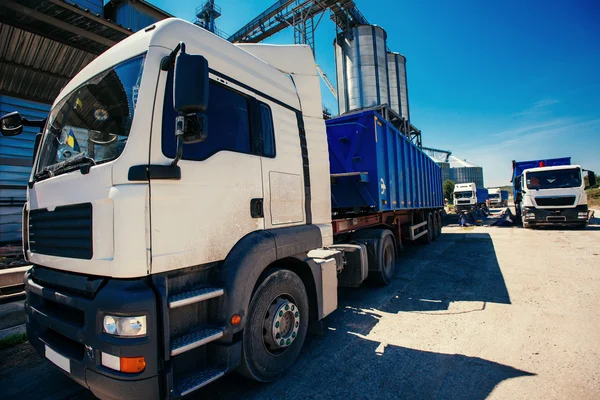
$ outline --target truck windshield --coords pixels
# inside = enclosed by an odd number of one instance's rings
[[[580,187],[582,183],[580,170],[577,168],[572,168],[570,169],[563,169],[542,171],[528,172],[526,174],[526,184],[529,189],[552,189],[557,188]]]
[[[122,152],[128,137],[133,117],[144,64],[145,55],[140,55],[124,62],[93,77],[62,99],[51,111],[48,118],[40,152],[37,172],[68,170],[63,168],[53,168],[83,159],[96,164],[116,159]]]
[[[455,198],[471,198],[473,195],[474,194],[470,191],[462,191],[458,192],[455,192],[454,194]]]
[[[489,194],[489,198],[492,199],[497,199],[499,198],[499,194]]]

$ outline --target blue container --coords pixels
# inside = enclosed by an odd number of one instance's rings
[[[476,188],[477,202],[480,203],[485,203],[489,198],[489,192],[487,188]]]
[[[332,178],[332,208],[338,211],[368,211],[373,212],[443,207],[443,197],[441,169],[437,164],[375,111],[371,110],[337,117],[326,121],[330,163]]]
[[[527,169],[540,167],[540,163],[547,167],[554,166],[558,166],[571,165],[571,157],[562,157],[564,158],[545,159],[526,161],[513,161],[513,179],[518,176],[522,175],[523,171]]]

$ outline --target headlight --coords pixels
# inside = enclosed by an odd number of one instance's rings
[[[103,331],[111,335],[127,337],[145,336],[147,332],[147,327],[146,316],[125,317],[105,315],[103,322]]]

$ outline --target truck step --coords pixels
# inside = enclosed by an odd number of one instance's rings
[[[171,356],[175,356],[223,337],[224,328],[206,328],[199,331],[192,332],[172,340],[171,345]]]
[[[218,297],[224,294],[224,289],[221,288],[211,287],[204,288],[190,291],[174,295],[169,298],[169,308],[175,308],[199,302],[207,300],[213,298]]]
[[[189,375],[182,379],[176,387],[178,392],[180,396],[184,396],[210,383],[223,376],[227,372],[227,368],[216,368],[205,368],[201,370],[195,372]]]

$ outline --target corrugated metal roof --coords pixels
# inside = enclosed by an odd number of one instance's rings
[[[480,167],[466,160],[466,159],[462,160],[455,156],[450,155],[449,158],[450,167],[452,168],[473,167],[479,168]]]
[[[1,0],[0,5],[0,93],[35,101],[51,103],[71,78],[98,55],[114,44],[132,34],[132,32],[77,6],[58,0]]]
[[[61,90],[72,77],[96,57],[96,55],[66,45],[16,27],[0,23],[0,92],[24,98],[51,103]]]
[[[59,0],[1,0],[0,5],[0,21],[30,31],[95,54],[100,54],[113,45],[130,35],[130,31],[106,20],[100,15],[93,14],[78,7]]]

